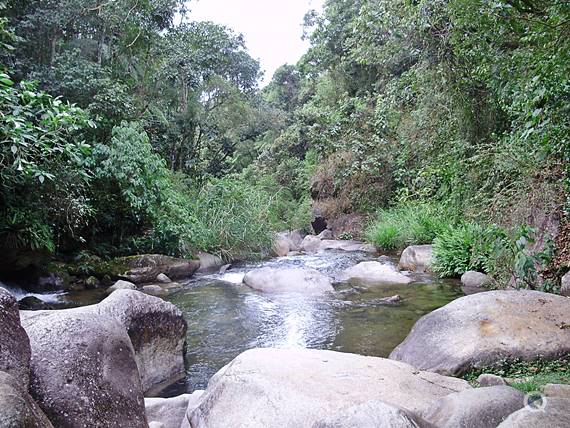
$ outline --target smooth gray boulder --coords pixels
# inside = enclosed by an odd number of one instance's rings
[[[157,284],[150,284],[148,285],[144,285],[141,290],[145,293],[152,296],[163,296],[168,294],[168,289],[167,289],[161,285]]]
[[[338,352],[304,349],[252,349],[241,354],[212,377],[198,407],[190,415],[191,427],[226,428],[258,428],[309,427],[326,420],[332,415],[375,399],[413,414],[428,409],[442,396],[472,388],[466,381],[417,370],[409,365],[386,359]]]
[[[570,297],[570,272],[567,272],[561,279],[561,284],[560,295]]]
[[[224,261],[219,257],[215,255],[203,252],[199,252],[197,255],[199,260],[200,266],[198,270],[200,272],[217,272],[224,265]]]
[[[466,271],[461,277],[461,281],[464,286],[470,288],[486,288],[492,284],[492,278],[489,276],[483,273],[475,271]]]
[[[276,234],[275,239],[273,245],[273,250],[276,255],[282,257],[287,256],[291,252],[300,250],[304,235],[300,230],[294,230],[292,231],[280,232]]]
[[[381,401],[370,401],[344,409],[321,421],[315,423],[312,428],[419,428],[418,423],[409,415],[404,411],[396,407],[387,404]]]
[[[130,290],[135,290],[137,289],[136,285],[131,282],[126,281],[122,280],[118,280],[110,287],[106,290],[106,294],[110,294],[117,290],[127,289]]]
[[[536,408],[534,405],[528,406],[513,413],[500,424],[497,428],[566,428],[570,427],[570,400],[561,398],[547,397],[544,402]]]
[[[31,351],[29,339],[24,329],[21,325],[18,302],[13,295],[3,288],[0,287],[0,370],[10,374],[26,388],[28,386],[30,375],[30,365]]]
[[[348,282],[354,285],[358,285],[367,287],[380,286],[396,286],[409,284],[413,280],[397,271],[393,266],[375,261],[368,261],[366,262],[362,262],[343,271],[340,276],[340,280]]]
[[[132,344],[127,333],[117,320],[80,308],[67,310],[27,312],[22,318],[22,324],[29,336],[32,350],[30,393],[55,427],[109,427],[113,426],[146,427],[143,393]]]
[[[133,347],[145,395],[151,396],[185,376],[184,351],[186,337],[187,325],[182,313],[176,306],[159,298],[146,295],[140,292],[129,290],[118,290],[97,305],[90,307],[98,313],[111,318],[118,320],[130,337]]]
[[[276,293],[292,292],[306,294],[310,295],[321,294],[334,291],[330,279],[315,269],[305,268],[277,268],[265,267],[250,271],[243,277],[243,282],[250,287],[263,292]]]
[[[160,424],[165,428],[179,428],[184,424],[186,412],[191,401],[196,403],[196,397],[199,397],[199,394],[182,394],[182,395],[170,398],[145,398],[145,407],[146,415],[150,425],[152,423]]]
[[[523,290],[510,290],[508,291],[490,291],[462,297],[426,315],[418,320],[405,340],[390,354],[390,358],[408,363],[420,369],[450,375],[460,375],[472,368],[483,368],[492,365],[505,358],[513,359],[517,358],[529,361],[537,358],[554,359],[564,354],[570,353],[570,329],[560,327],[570,324],[570,298],[535,291]]]
[[[507,383],[505,379],[500,376],[495,375],[491,374],[482,374],[478,376],[477,381],[478,384],[483,387],[496,386],[507,385]]]
[[[44,413],[34,401],[28,393],[27,388],[22,386],[22,382],[6,372],[0,371],[0,426],[4,428],[53,428],[53,426]]]
[[[467,390],[450,394],[442,398],[430,408],[421,415],[426,421],[440,428],[454,428],[458,427],[481,428],[495,428],[512,413],[524,407],[524,393],[508,386],[493,386]]]
[[[157,275],[156,280],[160,283],[167,284],[172,282],[172,281],[168,276],[163,273],[159,273],[161,274]]]
[[[433,259],[433,249],[432,245],[415,245],[405,248],[401,255],[398,266],[398,270],[404,270],[416,272],[425,272],[430,270]]]

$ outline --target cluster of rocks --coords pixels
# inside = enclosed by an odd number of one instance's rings
[[[15,427],[107,427],[114,426],[147,427],[144,396],[154,394],[185,376],[184,353],[187,326],[181,312],[173,305],[143,293],[131,290],[118,290],[99,304],[81,308],[49,311],[19,311],[15,297],[0,287],[0,426]]]

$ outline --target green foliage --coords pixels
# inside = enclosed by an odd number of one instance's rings
[[[434,241],[434,259],[433,270],[443,276],[455,276],[460,275],[469,270],[484,270],[485,266],[485,262],[488,256],[484,251],[488,237],[484,228],[479,225],[472,223],[462,223],[458,225],[446,228],[442,232]]]
[[[557,359],[549,360],[539,357],[533,361],[523,361],[519,359],[510,359],[506,358],[501,360],[494,365],[482,368],[472,369],[462,377],[475,385],[478,376],[484,373],[493,374],[510,379],[510,385],[520,390],[525,393],[535,392],[540,391],[541,387],[549,383],[553,383],[570,384],[570,355],[564,355]]]
[[[438,206],[422,202],[408,202],[386,209],[380,210],[377,220],[367,229],[367,240],[383,249],[402,249],[409,245],[418,244],[429,244],[453,223],[453,216],[447,211]]]

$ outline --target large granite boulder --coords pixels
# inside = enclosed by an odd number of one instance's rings
[[[343,271],[340,276],[341,280],[356,285],[368,287],[379,286],[396,286],[409,284],[413,280],[399,272],[391,265],[382,263],[375,261],[368,261],[366,262],[362,262]]]
[[[560,428],[568,428],[570,425],[570,400],[559,398],[552,398],[548,397],[545,401],[536,407],[535,405],[527,406],[513,413],[500,424],[497,428]]]
[[[458,427],[481,428],[494,428],[512,413],[524,407],[524,393],[508,386],[494,386],[490,387],[472,389],[450,394],[442,398],[430,408],[422,414],[424,419],[438,428],[454,428]]]
[[[30,364],[31,352],[30,343],[27,335],[20,323],[20,319],[18,303],[14,297],[5,289],[0,287],[0,370],[10,374],[26,388],[29,382],[30,372]]]
[[[226,428],[253,428],[312,427],[339,412],[350,412],[349,408],[378,400],[413,414],[426,410],[447,394],[472,388],[466,381],[417,370],[409,365],[386,359],[328,351],[301,349],[253,349],[243,353],[222,369],[211,379],[198,407],[190,415],[191,427]]]
[[[553,359],[570,352],[570,329],[564,327],[570,324],[570,299],[552,294],[525,290],[491,291],[462,297],[434,311],[418,320],[405,340],[391,353],[390,358],[405,362],[421,369],[449,375],[459,375],[473,368],[481,368],[492,365],[505,358],[514,359],[533,360],[537,358]]]
[[[200,260],[194,260],[180,259],[162,255],[146,255],[132,256],[118,259],[116,263],[127,267],[127,271],[119,275],[123,279],[136,284],[154,282],[159,274],[163,273],[173,280],[185,278],[190,278],[200,267]]]
[[[117,320],[129,335],[134,350],[136,361],[140,375],[143,389],[146,395],[154,395],[166,386],[170,385],[185,376],[184,351],[186,336],[187,324],[180,310],[172,304],[161,299],[134,290],[117,290],[99,304],[87,308],[106,317]]]
[[[29,395],[26,387],[22,386],[22,382],[6,372],[0,371],[0,426],[4,428],[53,428],[51,423],[40,408]]]
[[[143,394],[133,348],[129,337],[121,324],[114,319],[82,308],[57,311],[22,312],[22,324],[29,336],[32,350],[30,393],[54,425],[58,427],[146,427]]]
[[[408,247],[402,252],[398,266],[399,270],[405,270],[417,272],[425,272],[430,270],[433,259],[433,249],[432,245],[415,245]]]
[[[305,268],[277,268],[265,267],[250,271],[243,277],[243,282],[250,287],[256,290],[272,293],[277,293],[292,292],[306,294],[310,295],[321,294],[334,291],[330,279],[315,269]]]
[[[376,400],[370,401],[344,409],[321,421],[314,424],[311,428],[418,428],[418,424],[415,419],[404,411],[396,407],[387,404],[381,401]]]

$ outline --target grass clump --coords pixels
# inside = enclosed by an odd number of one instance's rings
[[[444,230],[453,222],[453,216],[446,210],[433,204],[421,202],[409,202],[389,208],[380,210],[377,219],[368,229],[366,233],[367,240],[381,248],[388,249],[400,249],[413,244],[430,244]]]
[[[542,358],[529,362],[518,359],[511,360],[504,359],[493,365],[483,368],[472,369],[462,377],[475,386],[478,385],[476,381],[479,376],[484,373],[497,375],[507,379],[509,384],[513,387],[525,393],[538,391],[545,385],[550,383],[563,384],[570,384],[570,355],[565,355],[555,360],[546,360]]]

